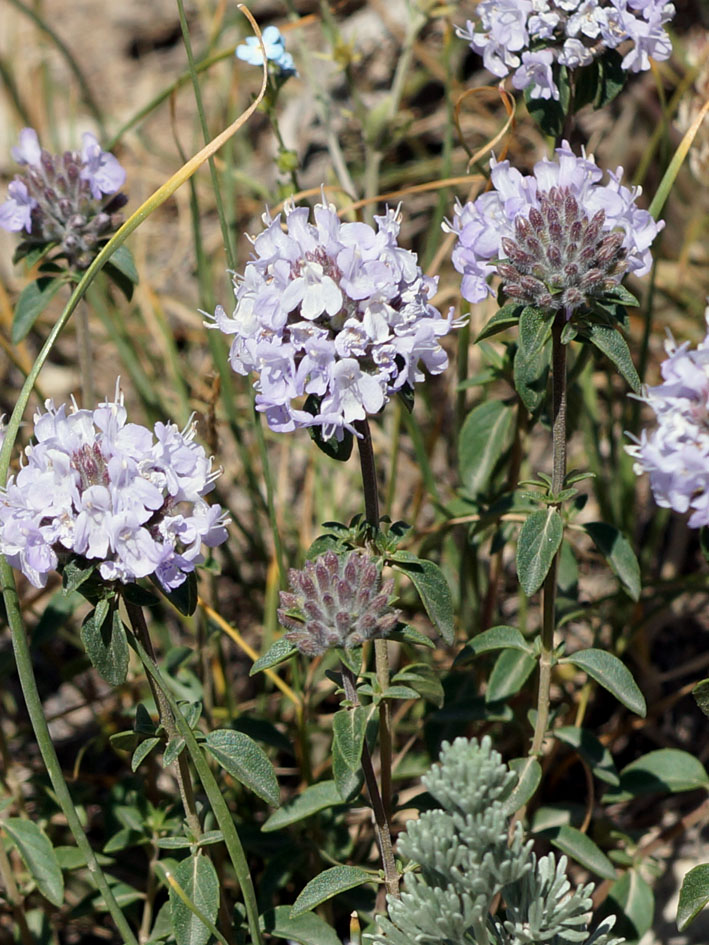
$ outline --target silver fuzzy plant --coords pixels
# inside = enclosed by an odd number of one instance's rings
[[[420,867],[405,872],[401,899],[387,898],[389,919],[379,917],[377,932],[370,937],[372,945],[567,945],[623,945],[625,940],[612,936],[613,917],[606,918],[592,934],[588,927],[592,917],[592,883],[572,890],[566,875],[566,857],[556,860],[553,853],[538,859],[532,850],[532,841],[524,842],[522,825],[517,821],[510,836],[511,811],[505,802],[517,778],[504,763],[487,736],[480,742],[459,737],[451,744],[444,742],[439,762],[421,780],[442,808],[423,813],[418,820],[409,821],[398,842],[398,852]],[[498,894],[502,898],[494,916],[489,909]]]

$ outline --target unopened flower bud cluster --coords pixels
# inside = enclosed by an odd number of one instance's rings
[[[587,66],[607,50],[623,46],[622,70],[634,73],[649,70],[651,58],[661,62],[671,55],[671,42],[665,28],[676,12],[673,4],[662,0],[481,0],[476,9],[477,22],[468,20],[465,27],[457,28],[458,35],[469,42],[472,49],[482,56],[485,67],[495,75],[502,78],[512,72],[512,85],[517,89],[528,89],[532,98],[559,100],[560,95],[553,69],[556,64],[572,69]]]
[[[178,587],[203,559],[201,545],[215,546],[226,540],[225,515],[219,505],[209,505],[204,498],[218,476],[203,448],[194,442],[194,425],[180,432],[175,424],[157,422],[153,431],[137,424],[128,423],[122,396],[116,395],[115,400],[102,403],[94,410],[60,407],[47,400],[46,412],[38,411],[34,418],[35,442],[25,449],[25,463],[0,495],[0,552],[38,588],[45,585],[49,572],[74,555],[100,563],[98,570],[104,580],[127,583],[154,574],[166,590]]]
[[[383,582],[376,561],[362,551],[354,550],[341,557],[331,550],[308,562],[302,570],[290,569],[289,574],[290,591],[280,593],[279,621],[288,631],[284,636],[303,653],[310,656],[320,655],[332,647],[350,648],[360,645],[369,639],[385,636],[393,630],[399,620],[400,612],[388,605],[393,589],[393,580]]]
[[[12,149],[13,158],[24,168],[8,186],[9,197],[0,207],[0,227],[12,232],[26,232],[25,240],[38,246],[56,244],[72,266],[80,269],[85,268],[96,254],[98,243],[107,240],[123,221],[118,211],[126,202],[125,195],[118,193],[125,180],[125,172],[113,154],[103,152],[93,134],[85,133],[81,152],[69,151],[54,156],[40,146],[37,134],[31,127],[20,131],[20,144]]]

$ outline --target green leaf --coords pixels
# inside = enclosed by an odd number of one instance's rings
[[[340,798],[341,802],[351,803],[360,794],[364,781],[364,777],[362,769],[353,770],[346,762],[341,749],[337,742],[333,742],[332,749],[332,773]]]
[[[612,931],[633,941],[641,938],[653,926],[654,908],[654,896],[652,890],[637,870],[629,870],[611,886],[606,903],[608,911],[617,915],[620,919]]]
[[[266,910],[259,919],[262,930],[274,937],[285,939],[304,945],[342,945],[341,940],[334,930],[317,914],[309,913],[290,919],[290,906],[285,905]]]
[[[97,605],[85,618],[80,631],[82,642],[92,664],[107,683],[114,686],[120,685],[126,680],[129,658],[129,649],[125,630],[117,608],[113,608],[110,618],[101,620],[101,614]]]
[[[17,848],[24,863],[42,895],[54,905],[60,907],[63,902],[64,886],[62,874],[55,852],[50,841],[42,829],[35,822],[19,818],[9,818],[0,823]]]
[[[19,344],[29,333],[38,317],[49,304],[54,296],[64,284],[63,280],[43,277],[28,284],[19,295],[15,308],[11,333],[11,340],[13,345]]]
[[[334,781],[330,780],[311,785],[302,793],[285,804],[268,818],[261,829],[265,832],[274,831],[298,822],[324,809],[342,804],[341,798]]]
[[[466,644],[454,661],[455,666],[464,665],[483,653],[500,649],[516,649],[531,654],[533,649],[527,642],[519,630],[511,626],[501,625],[492,628],[479,634]]]
[[[432,622],[437,628],[444,640],[449,644],[454,643],[455,633],[453,618],[453,605],[450,589],[441,568],[431,561],[415,558],[414,560],[404,561],[402,552],[397,552],[393,560],[396,567],[408,576],[414,585]]]
[[[162,763],[163,768],[167,768],[177,761],[185,746],[185,741],[183,737],[179,736],[174,736],[168,743],[163,754]]]
[[[435,643],[427,636],[409,625],[405,625],[389,633],[388,639],[410,644],[415,645],[420,645],[430,649],[435,649]]]
[[[530,413],[534,413],[544,402],[546,398],[548,371],[551,360],[551,343],[547,343],[541,349],[530,352],[520,345],[515,354],[513,366],[513,378],[515,388],[522,402]]]
[[[110,255],[109,264],[120,272],[125,276],[136,286],[139,282],[139,277],[133,256],[131,252],[124,243]]]
[[[629,348],[625,340],[618,330],[595,323],[584,326],[584,333],[590,342],[607,357],[618,369],[635,393],[639,393],[641,386],[640,380],[632,360]]]
[[[487,491],[494,468],[505,451],[509,447],[514,427],[515,410],[502,400],[488,400],[477,406],[468,414],[460,432],[458,447],[459,474],[461,483],[466,492],[473,497],[483,494]]]
[[[131,768],[134,773],[143,761],[160,742],[160,738],[156,737],[149,737],[140,743],[135,750],[131,759]]]
[[[690,753],[676,749],[660,749],[646,754],[627,765],[620,773],[620,784],[618,788],[610,790],[603,798],[604,802],[615,803],[636,797],[661,792],[678,793],[702,788],[709,789],[709,777],[702,763]]]
[[[542,585],[552,564],[554,557],[559,549],[563,536],[563,523],[561,517],[554,507],[533,512],[525,521],[518,537],[516,556],[517,571],[521,585],[527,597],[532,596]]]
[[[646,702],[631,673],[618,657],[604,650],[593,648],[588,648],[561,659],[559,663],[571,663],[584,671],[615,696],[620,702],[637,715],[644,718],[646,714]]]
[[[69,560],[64,566],[62,570],[62,576],[63,594],[68,595],[79,588],[94,575],[97,568],[97,564],[92,564],[86,567],[73,560]]]
[[[271,668],[289,659],[297,650],[294,644],[282,637],[273,643],[266,653],[256,660],[251,668],[249,675],[252,676],[266,669]]]
[[[264,751],[246,734],[229,729],[219,729],[209,733],[206,737],[206,747],[224,769],[232,776],[272,806],[278,807],[280,803],[280,792],[273,766]]]
[[[543,831],[543,835],[551,840],[552,845],[566,854],[590,871],[606,879],[616,880],[616,869],[608,858],[592,839],[577,829],[569,825],[564,825],[559,827]]]
[[[195,572],[190,572],[183,583],[173,590],[166,591],[155,577],[151,577],[152,582],[180,613],[186,616],[191,616],[195,611],[197,607],[198,592],[197,583],[197,577]]]
[[[676,922],[679,931],[684,931],[709,902],[709,864],[700,864],[690,870],[684,877],[680,891]]]
[[[332,720],[333,736],[333,747],[337,745],[345,763],[350,770],[359,772],[361,765],[361,759],[367,724],[367,712],[364,707],[358,706],[353,708],[339,710],[334,715]]]
[[[521,313],[519,323],[519,345],[529,359],[540,351],[551,336],[552,326],[555,316],[554,310],[539,309],[533,306],[526,305]]]
[[[510,302],[505,305],[496,312],[490,319],[482,330],[475,339],[476,344],[483,340],[509,328],[517,324],[524,305],[517,302]]]
[[[609,750],[600,741],[597,737],[588,730],[574,726],[563,726],[552,731],[553,736],[576,750],[581,758],[587,763],[596,777],[612,786],[619,785],[619,776]]]
[[[391,681],[393,686],[403,685],[414,690],[418,695],[440,708],[444,701],[444,692],[439,673],[429,664],[421,663],[414,663],[405,667],[394,676]]]
[[[213,925],[216,919],[219,907],[219,882],[215,868],[208,856],[198,853],[181,862],[175,871],[174,878],[186,896],[194,905]],[[173,928],[177,945],[207,945],[211,935],[210,929],[189,907],[179,896],[175,890],[171,887],[170,894]]]
[[[704,679],[695,685],[695,686],[692,690],[692,694],[698,706],[705,716],[709,716],[709,679]]]
[[[536,659],[526,652],[513,649],[505,649],[498,656],[489,678],[486,694],[486,702],[492,702],[503,701],[517,693],[522,687],[533,671],[536,665]]]
[[[321,873],[309,882],[298,896],[290,911],[290,918],[296,917],[312,910],[322,903],[345,891],[374,881],[374,876],[359,867],[343,865],[330,868]]]
[[[615,526],[602,522],[584,523],[583,528],[593,541],[619,579],[631,598],[636,601],[640,598],[641,580],[640,569],[637,558],[628,540]]]
[[[536,758],[528,756],[523,758],[512,759],[509,763],[509,767],[517,775],[518,781],[504,800],[504,805],[506,813],[511,816],[532,798],[541,782],[542,772],[541,766]]]

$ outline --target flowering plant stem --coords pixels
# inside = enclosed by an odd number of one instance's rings
[[[243,848],[234,823],[233,817],[217,781],[190,727],[181,712],[162,675],[155,662],[151,658],[140,639],[133,637],[133,643],[147,673],[153,680],[171,710],[179,735],[183,738],[222,835],[242,893],[252,945],[264,945],[259,923],[258,907],[253,883]]]
[[[57,800],[78,847],[84,857],[93,882],[101,894],[107,909],[126,945],[138,945],[137,940],[117,902],[80,823],[73,800],[68,789],[51,737],[36,683],[27,638],[23,624],[12,569],[4,557],[0,557],[0,571],[8,623],[10,627],[17,671],[33,731]]]
[[[374,815],[376,832],[384,869],[387,892],[395,898],[399,898],[399,876],[394,857],[390,828],[382,797],[375,774],[369,749],[365,738],[363,746],[361,763]],[[354,708],[359,705],[359,701],[356,686],[356,679],[349,667],[342,663],[342,676],[345,695]]]
[[[199,839],[202,833],[201,826],[195,803],[193,788],[186,753],[181,751],[175,763],[174,769],[188,825],[194,839]],[[157,665],[157,661],[141,605],[140,606],[124,600],[133,633],[140,640],[150,659]],[[168,743],[179,736],[172,710],[162,691],[150,675],[148,681],[156,703],[160,720],[168,739]]]
[[[376,531],[379,527],[379,504],[375,460],[368,420],[355,421],[355,427],[359,436],[357,441],[362,475],[365,504],[365,513],[368,524]],[[383,699],[380,705],[380,727],[379,734],[380,750],[381,794],[387,822],[391,815],[391,777],[392,755],[391,707],[388,699]],[[375,662],[377,682],[383,693],[389,688],[389,669],[388,646],[386,639],[376,639],[375,644]]]
[[[563,488],[566,471],[566,413],[567,395],[566,372],[566,345],[561,342],[561,335],[567,320],[567,312],[562,309],[557,313],[552,329],[552,481],[551,492],[553,497],[559,495]],[[543,586],[543,609],[537,714],[530,755],[540,755],[549,719],[550,692],[554,638],[558,564],[561,546],[553,560]]]

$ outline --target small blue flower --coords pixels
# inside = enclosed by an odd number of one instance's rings
[[[285,40],[277,27],[270,25],[262,32],[262,38],[267,60],[275,65],[281,78],[287,78],[292,75],[298,75],[291,54],[285,51]],[[245,43],[236,48],[236,56],[243,61],[256,66],[261,66],[263,61],[262,51],[258,38],[254,36],[246,38]]]

